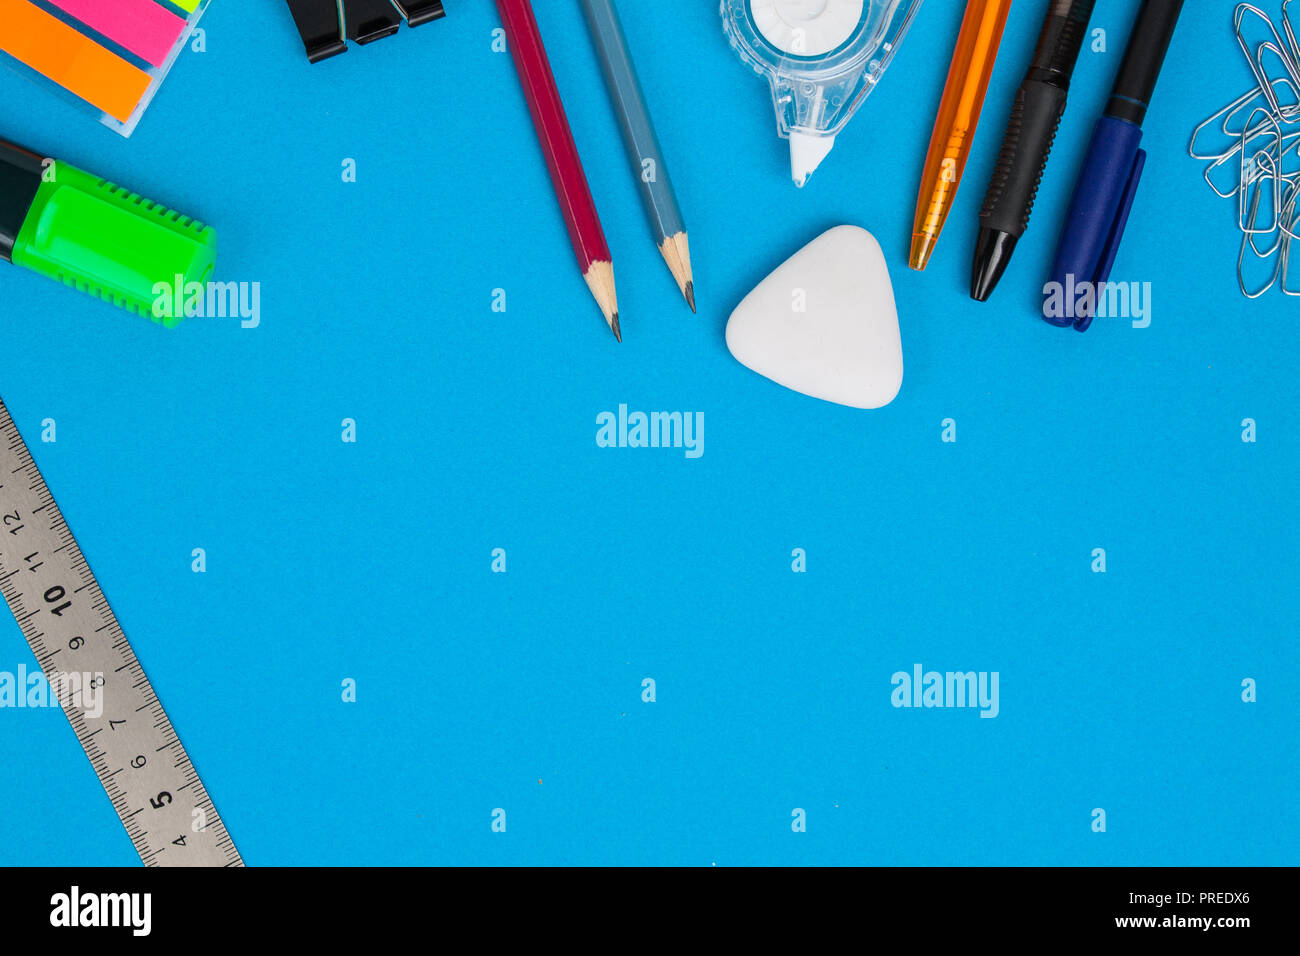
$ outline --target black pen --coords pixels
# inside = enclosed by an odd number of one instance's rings
[[[1065,109],[1070,84],[1096,0],[1051,0],[1031,68],[1017,92],[1001,151],[980,215],[981,225],[973,263],[971,297],[980,302],[986,301],[1004,274],[1018,241],[1027,228],[1040,183]]]

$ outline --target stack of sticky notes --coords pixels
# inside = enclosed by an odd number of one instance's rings
[[[65,91],[97,111],[105,125],[129,136],[191,34],[209,0],[0,0],[0,52],[9,55],[21,71]]]

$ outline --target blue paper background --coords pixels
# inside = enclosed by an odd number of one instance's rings
[[[1137,3],[1099,0],[1093,26],[1108,30],[1108,54],[1085,53],[1029,236],[990,306],[966,298],[976,216],[1013,95],[1031,55],[1045,2],[1016,4],[959,202],[928,273],[910,274],[905,261],[918,175],[961,14],[957,0],[929,0],[886,77],[805,191],[793,189],[765,87],[727,48],[713,0],[622,0],[622,13],[690,228],[701,314],[686,311],[651,240],[577,2],[538,0],[535,6],[615,256],[625,342],[611,340],[577,272],[509,56],[490,50],[497,12],[485,0],[448,0],[449,19],[310,67],[283,3],[214,3],[206,19],[207,53],[186,53],[132,139],[125,140],[17,76],[0,74],[0,135],[98,172],[219,228],[221,278],[262,282],[261,328],[198,318],[170,332],[16,268],[1,270],[2,393],[249,864],[1295,864],[1300,843],[1291,806],[1297,787],[1297,303],[1276,293],[1250,304],[1236,290],[1232,206],[1212,195],[1185,149],[1193,126],[1250,85],[1225,0],[1189,2],[1145,132],[1152,158],[1114,278],[1154,283],[1151,327],[1102,320],[1084,337],[1040,322],[1036,303],[1084,144],[1118,66]],[[783,390],[732,361],[722,337],[729,310],[769,271],[822,230],[845,221],[868,227],[885,247],[896,286],[908,372],[898,400],[876,413],[835,407]],[[133,865],[139,861],[60,712],[0,709],[0,863]],[[1001,673],[1001,714],[891,708],[891,673],[924,667]],[[704,454],[596,447],[595,417],[618,407],[704,412]],[[0,632],[0,671],[35,663],[9,617]],[[508,549],[508,574],[489,573],[495,547]],[[808,573],[791,574],[791,549],[807,549]],[[45,417],[57,419],[58,444],[39,443]],[[207,574],[190,572],[193,547],[207,549]],[[358,703],[339,701],[345,677],[358,680]],[[1245,677],[1259,681],[1258,703],[1239,700]],[[358,421],[356,445],[339,440],[344,417]],[[1107,833],[1090,831],[1092,808],[1107,809]],[[1242,419],[1258,421],[1258,443],[1241,442]],[[507,809],[508,832],[489,831],[495,807]],[[939,441],[944,418],[957,421],[957,444]],[[807,833],[790,832],[794,807],[807,810]],[[1096,547],[1107,549],[1107,573],[1089,571]],[[641,703],[644,677],[657,681],[657,703]],[[343,159],[357,160],[359,182],[342,182]],[[507,290],[508,312],[491,311],[493,289]]]

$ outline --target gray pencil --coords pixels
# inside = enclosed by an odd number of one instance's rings
[[[616,106],[627,149],[638,179],[657,244],[691,310],[695,311],[695,299],[687,233],[661,148],[626,41],[613,0],[582,0],[590,30],[598,51],[608,86]]]

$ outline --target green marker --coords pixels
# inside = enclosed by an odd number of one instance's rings
[[[165,306],[156,309],[158,284],[208,283],[213,273],[216,249],[216,230],[63,162],[53,162],[0,139],[0,258],[47,276],[173,328],[181,319]]]

